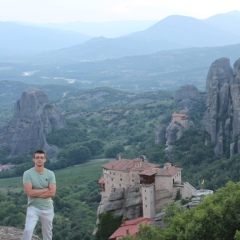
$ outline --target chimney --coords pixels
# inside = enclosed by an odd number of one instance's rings
[[[137,168],[143,167],[142,166],[142,159],[138,158],[133,160],[134,162],[134,167]]]
[[[164,164],[164,168],[170,168],[171,167],[171,163],[168,162]]]

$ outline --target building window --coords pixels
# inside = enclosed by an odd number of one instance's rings
[[[121,187],[121,184],[119,184],[119,187]]]
[[[120,181],[122,181],[122,178],[120,178]]]

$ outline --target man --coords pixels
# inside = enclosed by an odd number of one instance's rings
[[[52,240],[52,223],[54,215],[53,206],[53,202],[51,197],[54,197],[56,192],[56,185],[55,176],[53,172],[43,167],[46,160],[46,156],[45,152],[41,150],[37,150],[34,154],[33,161],[35,163],[34,167],[24,172],[23,181],[24,189],[28,197],[28,204],[25,227],[21,240],[31,240],[32,238],[33,232],[39,219],[40,219],[42,227],[42,234],[43,240]]]

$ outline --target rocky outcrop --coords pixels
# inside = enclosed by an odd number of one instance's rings
[[[21,239],[21,238],[23,231],[23,230],[12,227],[0,226],[0,239],[3,240],[17,240]],[[33,235],[32,238],[32,240],[40,240],[40,238],[35,235]]]
[[[162,124],[162,125],[157,126],[155,132],[155,143],[157,144],[166,143],[166,130],[167,126],[166,124]]]
[[[172,116],[172,120],[168,125],[166,124],[162,124],[157,126],[155,130],[155,143],[157,144],[166,143],[167,147],[166,150],[171,152],[173,148],[173,145],[175,141],[180,139],[184,131],[193,126],[193,122],[188,119],[183,120],[183,121],[179,119],[174,119]],[[195,108],[199,103],[204,104],[204,98],[203,96],[194,85],[186,85],[181,87],[175,92],[174,99],[175,106],[178,111],[180,114],[184,114],[188,116],[190,115],[189,112],[190,110]]]
[[[175,105],[177,109],[182,110],[185,108],[190,109],[194,108],[197,102],[202,101],[202,97],[200,93],[197,88],[193,85],[184,85],[186,86],[182,86],[175,92],[174,99]]]
[[[231,67],[229,58],[222,58],[213,62],[209,70],[208,77],[207,75],[206,90],[207,96],[206,101],[207,109],[204,115],[203,120],[203,126],[206,131],[211,135],[211,140],[215,147],[215,155],[220,156],[224,154],[232,155],[240,152],[239,141],[240,143],[240,104],[239,100],[240,96],[240,59],[234,63],[234,68]]]
[[[115,189],[117,190],[111,192],[110,196],[108,198],[104,197],[104,192],[102,192],[102,199],[98,208],[98,210],[97,215],[102,214],[100,213],[111,211],[115,212],[115,215],[122,216],[127,219],[133,219],[138,217],[141,216],[142,201],[142,197],[141,195],[139,186],[132,186],[126,190],[122,189]]]
[[[168,146],[174,144],[175,141],[180,139],[181,135],[182,137],[183,132],[185,129],[180,123],[172,121],[169,125],[166,130],[166,140],[167,138],[166,145]]]
[[[20,154],[26,153],[30,150],[35,149],[41,149],[45,150],[50,158],[54,157],[58,151],[56,147],[49,145],[46,141],[46,135],[51,132],[52,128],[63,128],[66,126],[64,120],[54,107],[50,102],[46,94],[41,91],[37,90],[31,90],[22,94],[21,99],[16,102],[14,109],[14,113],[12,119],[1,129],[0,138],[0,146],[1,148],[5,147],[10,149],[10,157]]]

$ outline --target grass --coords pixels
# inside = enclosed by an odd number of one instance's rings
[[[95,160],[97,161],[93,161],[83,164],[54,171],[56,178],[57,184],[62,185],[60,186],[79,183],[84,183],[90,180],[96,180],[96,181],[100,178],[102,174],[102,170],[101,165],[102,165],[108,161],[103,161]],[[15,177],[17,178],[0,179],[0,190],[4,191],[4,193],[7,189],[16,190],[23,190],[22,177]]]
[[[82,164],[64,169],[54,171],[55,173],[57,184],[59,183],[60,185],[67,184],[85,183],[86,181],[93,180],[99,180],[102,174],[102,170],[101,165],[102,165],[106,162],[98,161],[93,161],[83,164]]]

